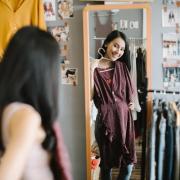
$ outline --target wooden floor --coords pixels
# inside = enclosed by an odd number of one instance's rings
[[[141,139],[136,139],[136,148],[137,160],[137,164],[135,165],[131,176],[131,180],[141,180],[141,163],[142,157],[141,159],[142,150],[142,146]],[[118,175],[118,169],[113,169],[112,172],[112,180],[116,180],[116,179]],[[96,170],[96,172],[92,172],[95,174],[93,174],[94,176],[93,180],[100,180],[100,178],[98,178],[99,170],[100,169]]]
[[[141,180],[141,163],[142,157],[141,159],[142,150],[142,146],[141,139],[137,139],[139,140],[136,140],[136,149],[137,159],[137,163],[134,167],[131,177],[131,180]],[[113,169],[112,172],[112,180],[116,180],[118,173],[118,169]]]

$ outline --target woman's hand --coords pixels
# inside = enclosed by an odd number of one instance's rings
[[[134,108],[134,103],[132,102],[131,101],[128,105],[128,106],[130,110],[134,110],[135,106]]]

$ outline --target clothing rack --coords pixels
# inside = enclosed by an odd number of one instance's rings
[[[111,12],[110,10],[106,12],[108,12],[108,15],[107,13],[105,14],[101,14],[103,13],[99,14],[98,12],[98,14],[94,14],[91,16],[96,17],[107,17],[116,15],[116,13],[115,12]]]
[[[136,38],[131,37],[127,39],[129,40],[128,41],[130,45],[133,44],[137,46],[141,46],[145,47],[146,41],[148,39],[141,37],[134,37]]]
[[[147,92],[151,92],[155,94],[155,93],[166,94],[180,94],[180,91],[173,91],[167,90],[163,90],[155,89],[157,90],[153,89],[149,89],[148,91],[147,89]]]
[[[105,38],[103,37],[99,37],[93,36],[93,40],[105,40]]]
[[[127,39],[132,40],[143,40],[141,41],[146,40],[146,38],[140,37],[131,37]]]

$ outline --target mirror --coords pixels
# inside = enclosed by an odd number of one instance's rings
[[[91,110],[96,106],[92,106],[91,96],[90,89],[90,65],[93,60],[97,58],[98,50],[102,45],[107,35],[113,30],[117,30],[121,31],[125,34],[128,39],[130,54],[131,66],[134,61],[132,59],[131,53],[134,53],[136,71],[137,75],[130,74],[132,78],[134,76],[136,81],[135,85],[137,93],[137,98],[142,111],[136,113],[135,121],[133,121],[135,125],[134,132],[135,130],[135,146],[137,157],[137,163],[133,169],[132,176],[136,176],[136,179],[143,179],[146,175],[145,169],[146,165],[146,128],[148,125],[147,118],[150,104],[147,104],[142,101],[147,98],[142,98],[140,93],[145,94],[145,90],[150,89],[151,85],[151,61],[150,63],[151,55],[151,43],[150,39],[151,35],[150,32],[151,28],[150,23],[150,6],[147,4],[130,4],[126,5],[88,5],[84,8],[83,13],[83,26],[84,48],[84,75],[85,79],[84,83],[85,93],[85,108],[86,130],[86,149],[87,171],[87,180],[99,180],[100,175],[99,172],[99,167],[93,170],[91,165],[92,159],[97,157],[93,156],[94,150],[97,146],[96,141],[94,135],[94,125],[96,120],[97,110],[93,111]],[[139,71],[139,67],[137,63],[138,53],[143,52],[145,56],[143,60],[145,69],[143,77],[147,81],[142,85],[145,87],[140,87],[142,82],[138,75]],[[117,177],[119,170],[116,168],[112,168],[112,177]],[[98,164],[98,161],[94,162]],[[141,119],[144,118],[144,121]]]

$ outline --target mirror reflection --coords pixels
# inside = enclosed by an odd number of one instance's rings
[[[147,70],[146,72],[147,54],[147,9],[139,8],[125,9],[127,8],[108,9],[102,10],[92,10],[88,12],[88,22],[89,26],[87,40],[89,49],[88,50],[89,75],[90,83],[88,91],[90,92],[89,109],[90,117],[89,121],[90,135],[90,147],[91,178],[94,180],[104,180],[117,179],[121,180],[126,179],[143,179],[145,172],[145,153],[145,146],[146,108]]]

